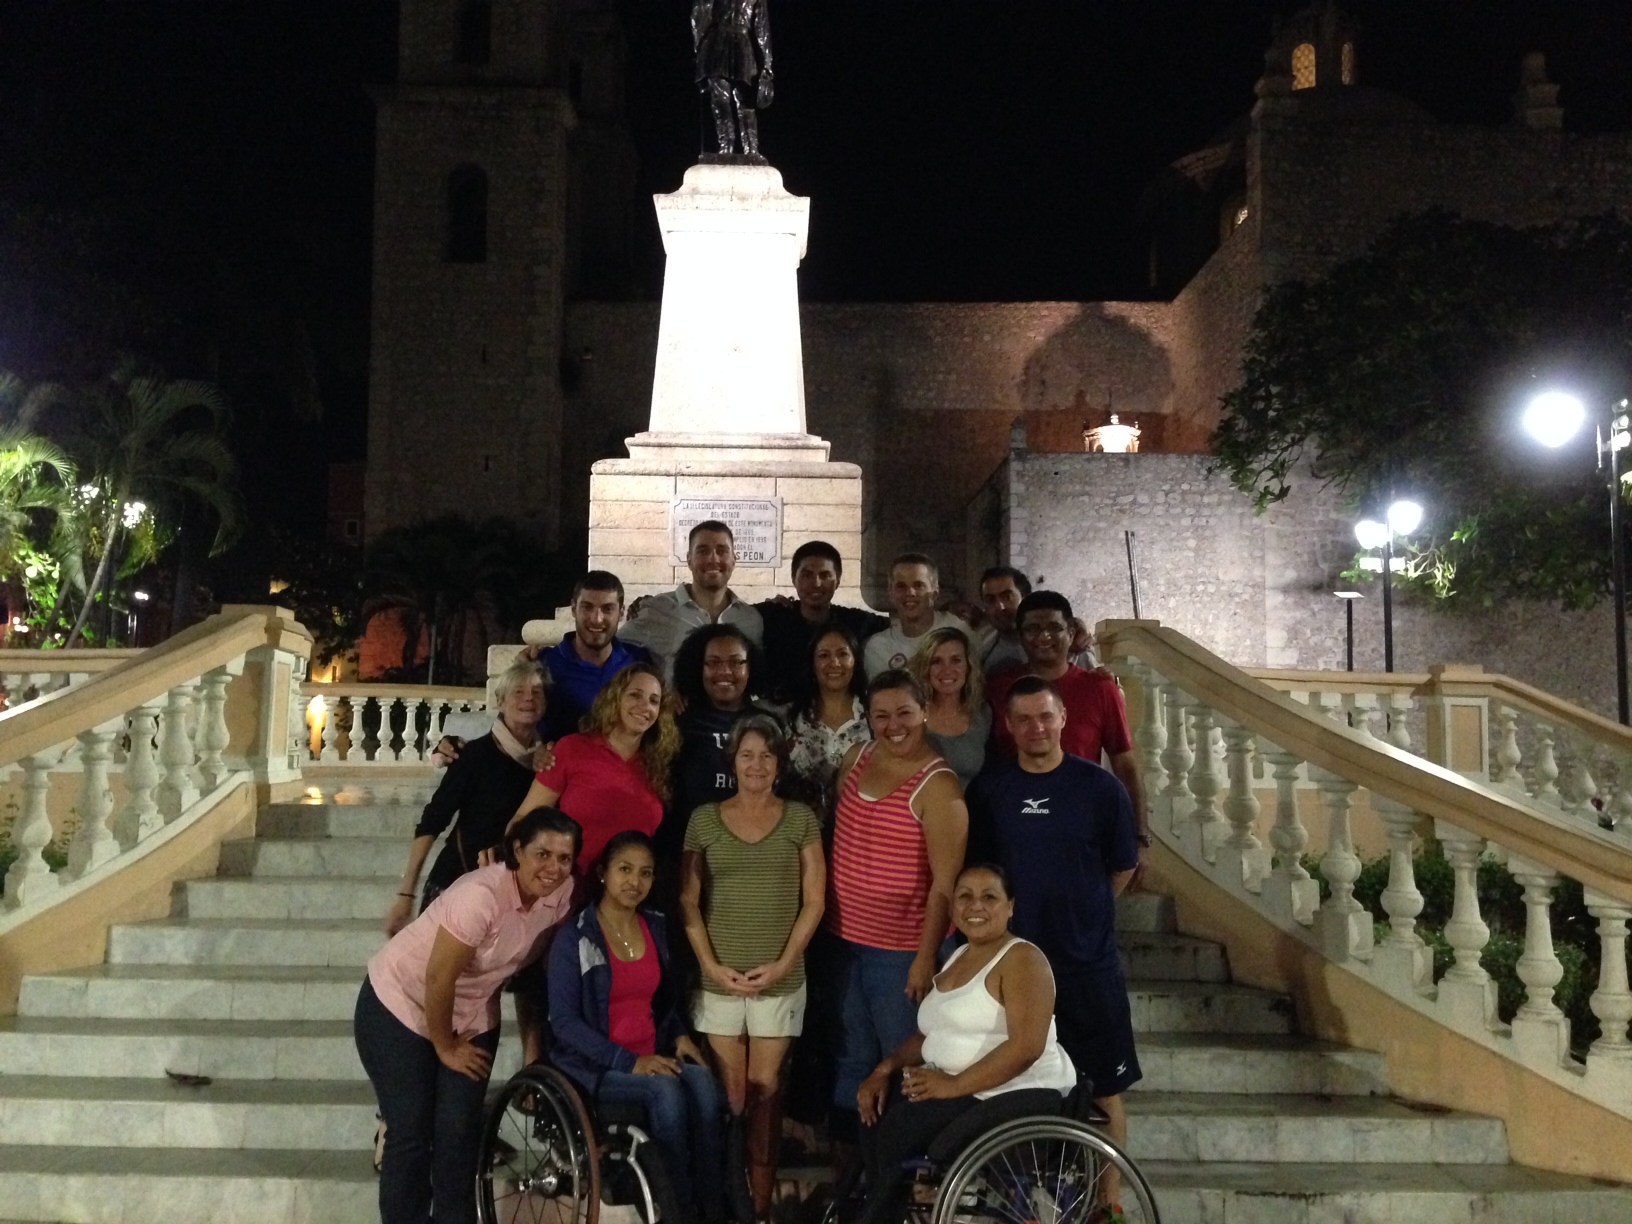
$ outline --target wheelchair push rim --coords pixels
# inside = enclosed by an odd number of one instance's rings
[[[1106,1172],[1114,1168],[1122,1177],[1118,1196],[1128,1224],[1159,1224],[1160,1217],[1148,1182],[1122,1150],[1096,1129],[1064,1116],[1020,1118],[993,1129],[969,1146],[954,1161],[943,1178],[930,1217],[930,1224],[1098,1224],[1101,1192]]]
[[[600,1201],[600,1154],[592,1126],[575,1086],[553,1068],[534,1066],[519,1072],[507,1082],[491,1106],[484,1129],[477,1187],[478,1216],[483,1224],[597,1224]]]

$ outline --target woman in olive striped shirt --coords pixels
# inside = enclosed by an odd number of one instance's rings
[[[687,932],[704,977],[694,1010],[694,1024],[706,1035],[729,1099],[735,1130],[745,1130],[754,1213],[760,1221],[769,1217],[780,1134],[780,1071],[792,1041],[801,1031],[806,997],[802,956],[821,919],[825,903],[826,875],[818,817],[806,804],[777,797],[774,788],[787,763],[787,743],[778,722],[769,716],[752,715],[736,723],[726,749],[736,775],[736,793],[720,802],[701,805],[691,815],[684,842],[682,904]],[[727,1152],[741,1151],[733,1135]]]

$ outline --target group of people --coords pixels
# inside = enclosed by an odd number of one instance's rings
[[[729,526],[705,521],[689,537],[690,580],[625,619],[622,583],[605,571],[586,573],[572,592],[573,629],[558,646],[520,656],[496,681],[497,715],[488,734],[439,746],[452,762],[417,826],[382,949],[372,960],[357,1005],[356,1040],[386,1123],[380,1198],[383,1221],[471,1220],[482,1097],[498,1035],[499,991],[511,983],[528,1060],[546,1057],[596,1101],[639,1101],[687,1212],[700,1224],[765,1220],[773,1202],[783,1109],[806,1128],[824,1124],[838,1152],[859,1141],[868,1160],[868,1219],[881,1221],[896,1202],[899,1159],[978,1101],[1015,1092],[1068,1092],[1082,1075],[1121,1138],[1121,1093],[1140,1077],[1113,926],[1114,897],[1129,884],[1151,839],[1119,687],[1086,653],[1091,641],[1067,600],[1003,566],[981,576],[982,628],[941,607],[937,567],[923,554],[902,554],[891,567],[892,618],[834,603],[843,563],[831,544],[811,540],[793,555],[794,595],[749,606],[729,589],[736,556]],[[428,851],[445,831],[446,844],[427,874]]]

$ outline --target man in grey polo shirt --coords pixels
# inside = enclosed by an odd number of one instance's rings
[[[763,620],[758,610],[735,595],[728,587],[736,562],[733,533],[726,523],[709,519],[696,525],[689,534],[687,560],[692,579],[672,591],[650,596],[642,602],[639,613],[619,629],[619,640],[646,648],[668,673],[681,641],[695,628],[714,623],[730,624],[740,629],[757,646],[763,642]]]

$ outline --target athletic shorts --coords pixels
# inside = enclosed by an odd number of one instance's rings
[[[753,998],[699,990],[694,996],[693,1015],[694,1026],[700,1033],[727,1036],[747,1036],[761,1038],[790,1038],[799,1036],[802,1030],[806,1001],[806,985],[802,983],[793,993],[779,996]]]
[[[1092,1080],[1094,1098],[1119,1095],[1143,1077],[1136,1054],[1127,986],[1120,968],[1100,973],[1062,973],[1055,968],[1055,1019],[1058,1040],[1079,1072]]]

